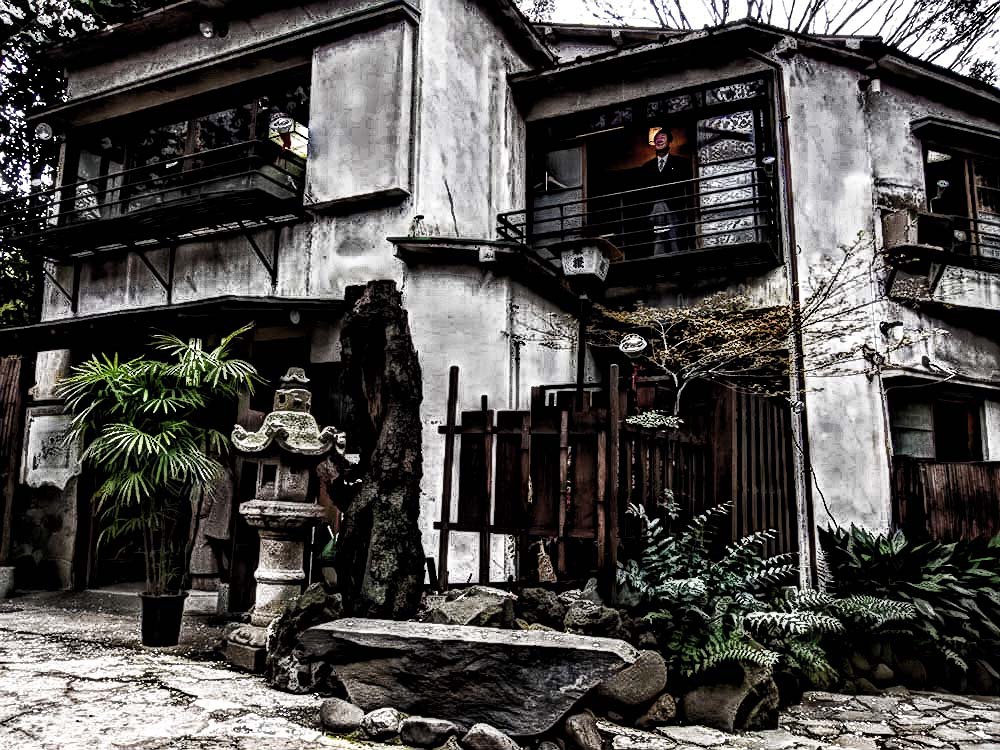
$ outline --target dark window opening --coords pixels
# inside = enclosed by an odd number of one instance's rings
[[[890,418],[894,455],[931,459],[944,462],[967,462],[983,460],[983,445],[981,423],[982,401],[976,398],[950,394],[945,395],[892,397],[890,401]]]

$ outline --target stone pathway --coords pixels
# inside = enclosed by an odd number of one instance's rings
[[[702,727],[663,727],[652,733],[626,729],[601,721],[598,728],[611,740],[612,750],[684,750],[746,748],[754,750],[843,750],[1000,750],[1000,698],[900,692],[873,697],[814,692],[806,694],[802,703],[784,710],[778,729],[735,736]]]
[[[311,750],[318,748],[389,750],[389,746],[335,739],[317,731],[319,697],[291,695],[267,688],[262,679],[234,671],[219,662],[187,659],[186,655],[207,655],[215,623],[187,616],[182,645],[174,653],[140,648],[135,644],[136,616],[129,606],[111,607],[95,612],[92,599],[30,596],[0,603],[0,750]],[[755,750],[1000,750],[1000,699],[904,692],[869,698],[810,692],[802,704],[785,710],[778,730],[732,735],[701,727],[666,727],[652,733],[600,723],[610,750],[735,750],[746,747]]]

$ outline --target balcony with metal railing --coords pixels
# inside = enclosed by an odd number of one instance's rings
[[[245,231],[248,227],[284,223],[300,215],[306,160],[272,141],[254,140],[171,158],[20,196],[0,202],[0,239],[58,262],[114,250],[139,248],[196,239],[225,231]]]
[[[608,243],[617,250],[609,272],[609,284],[627,284],[652,277],[697,274],[747,272],[780,265],[781,255],[777,237],[772,181],[765,168],[755,168],[721,172],[666,184],[561,201],[557,192],[538,195],[530,208],[499,214],[497,230],[500,239],[520,245],[558,273],[563,249],[587,240]]]
[[[913,209],[906,209],[887,214],[883,218],[884,253],[889,270],[886,282],[886,293],[895,300],[935,306],[941,311],[953,314],[964,308],[1000,312],[1000,219],[939,214]]]

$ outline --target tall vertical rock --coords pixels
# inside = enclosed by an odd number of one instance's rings
[[[360,468],[362,475],[360,488],[345,510],[336,555],[338,580],[347,613],[362,617],[404,619],[413,616],[418,608],[424,575],[424,555],[417,521],[422,470],[420,406],[422,399],[422,376],[400,294],[393,281],[373,281],[364,286],[348,287],[346,295],[347,307],[341,337],[346,389],[359,408],[354,429],[362,450]]]

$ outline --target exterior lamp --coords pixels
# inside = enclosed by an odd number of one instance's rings
[[[35,126],[34,133],[35,138],[43,142],[56,141],[62,140],[61,136],[57,134],[53,125],[48,122],[40,122]]]
[[[583,398],[586,351],[586,335],[592,307],[590,293],[600,291],[603,287],[612,261],[621,259],[623,255],[621,251],[607,240],[600,238],[583,238],[559,244],[563,274],[577,295],[579,304],[579,324],[577,342],[576,410],[583,410]]]
[[[566,244],[561,251],[561,259],[563,272],[566,277],[583,277],[581,281],[588,277],[602,283],[606,280],[611,261],[622,258],[622,252],[606,241],[588,239]]]
[[[901,343],[905,335],[904,322],[897,320],[895,321],[886,321],[880,322],[879,327],[881,335],[895,344]]]
[[[648,343],[640,334],[630,333],[623,337],[618,346],[619,350],[631,359],[637,358],[648,348]]]
[[[289,114],[282,112],[275,112],[271,117],[269,123],[269,128],[279,134],[286,134],[292,132],[295,127],[295,120]]]
[[[761,164],[765,172],[769,176],[773,175],[776,162],[776,157],[772,155],[768,155],[761,159]]]
[[[199,21],[198,27],[199,32],[204,39],[221,38],[227,36],[229,29],[228,22],[222,19],[204,18]]]

